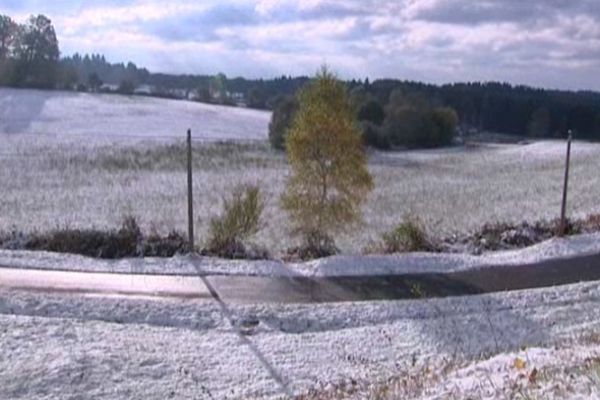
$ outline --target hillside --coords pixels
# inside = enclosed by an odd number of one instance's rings
[[[195,137],[210,140],[241,139],[245,140],[266,138],[270,116],[269,112],[204,104],[185,101],[103,94],[0,88],[0,133],[17,134],[82,135],[100,137],[130,136],[135,137],[172,137],[183,136],[188,128],[192,129]]]

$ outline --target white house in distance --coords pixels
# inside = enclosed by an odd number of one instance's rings
[[[139,86],[134,90],[134,94],[139,95],[151,95],[153,94],[155,90],[154,86],[146,84],[143,84]]]
[[[115,92],[118,90],[119,86],[120,85],[115,84],[111,84],[105,83],[100,87],[100,91],[103,92]]]

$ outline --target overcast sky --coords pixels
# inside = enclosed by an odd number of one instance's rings
[[[63,55],[91,52],[105,54],[110,61],[132,61],[153,71],[207,74],[223,71],[227,76],[264,77],[313,74],[320,64],[326,63],[345,78],[377,78],[386,77],[439,83],[460,81],[491,80],[554,88],[600,90],[600,0],[248,0],[166,1],[162,0],[0,0],[0,11],[23,23],[29,14],[43,13],[53,20]]]

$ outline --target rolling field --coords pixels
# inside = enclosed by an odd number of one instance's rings
[[[187,225],[185,158],[184,140],[161,134],[168,124],[183,124],[176,130],[181,133],[188,124],[198,127],[194,147],[194,183],[197,239],[202,243],[210,218],[220,212],[222,200],[236,184],[255,183],[262,187],[267,197],[264,225],[256,240],[276,255],[296,242],[289,234],[289,220],[278,204],[288,170],[284,154],[271,150],[265,140],[269,113],[176,101],[116,96],[24,91],[0,89],[0,101],[16,108],[20,101],[39,97],[46,98],[43,111],[26,126],[11,131],[28,111],[9,112],[3,108],[0,126],[0,230],[45,231],[56,228],[112,228],[118,226],[125,215],[135,215],[144,230],[165,233],[173,229],[184,231]],[[369,154],[369,167],[376,185],[364,210],[364,223],[337,238],[338,245],[345,254],[359,253],[371,241],[400,221],[405,214],[417,215],[424,221],[430,233],[439,236],[476,229],[486,222],[548,219],[557,217],[560,210],[565,145],[561,142],[546,141],[523,145],[497,145]],[[574,217],[600,211],[600,145],[576,142],[573,147],[569,205],[569,214]],[[90,118],[89,108],[112,110],[106,118],[95,112]],[[202,141],[216,139],[256,139],[223,143]],[[137,113],[142,109],[158,117]],[[147,134],[135,129],[148,126]],[[159,124],[159,116],[167,119]]]
[[[266,139],[270,112],[231,107],[225,107],[185,101],[159,99],[147,97],[48,91],[27,90],[0,88],[0,133],[15,134],[41,134],[65,136],[70,135],[83,135],[87,138],[110,137],[139,137],[150,138],[183,136],[188,128],[198,137],[209,140],[242,139]]]

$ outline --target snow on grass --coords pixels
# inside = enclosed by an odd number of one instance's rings
[[[337,256],[300,263],[288,263],[277,260],[231,260],[194,256],[177,256],[168,259],[154,258],[136,258],[117,260],[104,260],[75,255],[45,252],[0,250],[0,266],[31,269],[149,274],[206,275],[291,276],[322,277],[343,276],[390,275],[416,273],[443,273],[498,266],[507,266],[539,263],[546,260],[596,254],[600,254],[600,234],[587,234],[563,238],[555,238],[525,249],[491,252],[476,256],[461,254],[413,253],[389,255],[355,256]]]
[[[539,398],[550,399],[581,398],[595,399],[600,398],[600,381],[594,379],[596,364],[600,363],[600,344],[583,343],[561,348],[530,348],[515,352],[497,355],[487,360],[475,362],[451,372],[441,381],[424,391],[424,398],[460,398],[466,393],[473,397],[482,398]]]
[[[367,398],[390,399],[408,398],[428,400],[439,399],[524,399],[600,399],[600,344],[583,342],[579,344],[572,344],[561,347],[545,348],[541,347],[525,348],[518,351],[498,354],[487,359],[458,363],[446,359],[435,365],[426,367],[410,374],[406,373],[385,382],[371,384],[365,387],[338,388],[328,393],[317,393],[313,398],[328,399],[350,399]]]
[[[31,90],[0,88],[0,133],[20,134],[81,135],[91,138],[116,136],[149,137],[163,136],[174,137],[182,137],[188,129],[192,129],[195,137],[214,140],[235,139],[266,139],[267,128],[270,117],[269,112],[239,108],[218,106],[178,100],[169,100],[146,97]]]
[[[82,395],[97,398],[285,398],[289,395],[307,394],[307,398],[369,398],[368,393],[382,393],[385,385],[410,398],[479,398],[489,393],[491,379],[495,393],[508,393],[519,373],[530,374],[533,367],[538,367],[540,385],[544,385],[544,371],[557,365],[564,367],[563,380],[570,366],[579,366],[589,358],[599,356],[598,342],[589,340],[600,332],[600,286],[597,282],[532,290],[442,299],[308,305],[219,305],[205,300],[164,301],[41,294],[0,290],[0,398],[23,399]],[[406,393],[392,385],[405,377],[422,381]],[[550,391],[554,381],[549,380],[543,398],[566,398],[564,391]],[[585,397],[589,393],[583,384],[565,387]],[[521,370],[515,372],[514,362],[517,357],[526,362]]]
[[[194,122],[194,135],[208,138],[266,138],[269,114],[254,111],[148,98],[0,89],[0,101],[9,107],[0,109],[0,182],[3,191],[0,200],[0,230],[47,231],[59,227],[112,229],[119,226],[123,215],[134,214],[145,232],[155,229],[164,235],[173,229],[185,231],[187,224],[184,127],[163,133],[165,125]],[[432,235],[442,236],[475,230],[486,222],[516,222],[555,218],[559,215],[564,167],[565,142],[544,141],[523,145],[493,145],[399,152],[370,152],[369,168],[374,177],[375,189],[364,208],[364,224],[335,239],[343,254],[357,254],[409,214],[420,217]],[[236,184],[250,183],[260,185],[266,195],[265,226],[255,240],[277,256],[298,242],[290,234],[290,222],[278,203],[289,171],[284,154],[272,150],[265,141],[221,144],[196,143],[194,152],[195,228],[200,245],[205,238],[210,219],[221,211],[222,200]],[[573,149],[568,210],[570,216],[577,217],[600,212],[600,144],[574,142]],[[45,99],[37,117],[18,107],[17,98]],[[51,127],[52,135],[40,135],[43,123]],[[166,135],[172,138],[156,140],[153,135]],[[25,133],[5,134],[10,131]]]
[[[111,229],[119,225],[125,214],[134,214],[146,232],[154,228],[164,234],[173,229],[186,230],[186,183],[183,141],[167,143],[96,140],[63,137],[57,138],[16,135],[0,137],[3,150],[13,156],[0,156],[0,179],[4,190],[0,205],[0,230],[19,229],[25,231],[39,230],[44,231],[59,227]],[[560,143],[550,142],[532,145],[539,149],[556,149],[556,153],[539,162],[534,158],[517,161],[515,154],[524,150],[518,146],[493,147],[470,151],[450,150],[433,152],[372,153],[369,165],[377,184],[365,208],[365,224],[338,238],[338,244],[345,253],[356,254],[383,232],[389,230],[408,213],[420,216],[431,234],[442,235],[479,228],[486,221],[514,221],[555,218],[560,209],[563,160],[559,155],[564,146]],[[257,236],[257,242],[269,248],[276,255],[295,242],[289,234],[289,222],[278,201],[288,169],[283,155],[270,150],[266,143],[197,145],[194,152],[195,160],[194,184],[195,190],[196,230],[200,243],[205,236],[209,219],[220,212],[222,198],[228,195],[232,186],[242,183],[258,183],[263,189],[268,199],[265,213],[265,229]],[[600,211],[600,179],[595,172],[600,169],[600,145],[576,143],[574,147],[573,166],[570,185],[569,214],[579,216]]]

